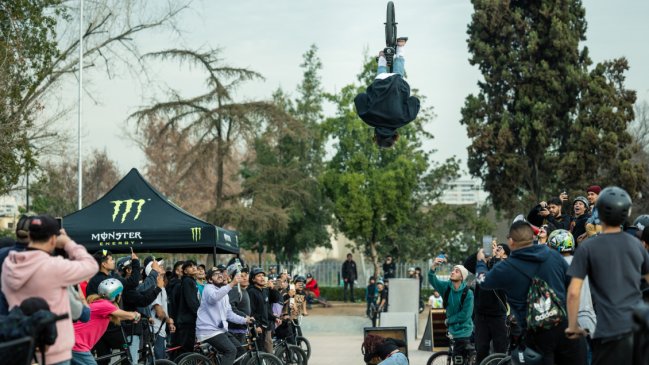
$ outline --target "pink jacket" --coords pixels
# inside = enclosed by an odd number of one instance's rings
[[[63,247],[70,259],[65,259],[61,257],[53,257],[41,250],[29,250],[21,252],[11,252],[3,264],[2,277],[2,291],[5,295],[10,309],[18,305],[25,299],[32,297],[41,297],[49,304],[51,312],[57,314],[70,313],[70,307],[67,286],[76,284],[94,275],[98,270],[97,262],[82,246],[70,241]],[[46,364],[53,364],[71,359],[71,350],[75,342],[72,322],[69,317],[67,320],[58,321],[56,325],[58,334],[55,344],[50,346],[46,354]]]

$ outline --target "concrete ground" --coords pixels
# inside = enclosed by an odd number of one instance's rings
[[[312,349],[312,355],[308,365],[355,364],[364,364],[363,357],[361,353],[361,345],[363,341],[363,327],[371,327],[371,322],[365,315],[365,303],[350,304],[346,303],[332,302],[332,307],[326,308],[314,308],[309,312],[309,316],[304,317],[302,324],[303,333],[311,343]],[[424,365],[432,353],[417,350],[426,322],[426,315],[420,315],[419,333],[415,341],[408,343],[410,365]]]

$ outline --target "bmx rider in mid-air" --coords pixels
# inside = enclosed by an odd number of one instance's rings
[[[420,101],[415,97],[410,95],[410,86],[404,78],[405,70],[404,48],[408,38],[401,37],[397,39],[396,52],[393,61],[393,73],[389,72],[386,59],[382,50],[379,54],[377,76],[365,93],[358,94],[354,100],[359,117],[366,123],[375,128],[374,139],[378,146],[384,148],[392,147],[399,137],[398,129],[415,119],[420,108]]]

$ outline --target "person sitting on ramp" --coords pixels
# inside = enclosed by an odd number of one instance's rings
[[[404,77],[405,70],[404,47],[408,37],[399,37],[397,41],[396,53],[393,60],[393,73],[388,72],[387,61],[382,50],[379,54],[377,76],[365,93],[358,94],[354,100],[358,115],[365,123],[375,128],[374,139],[378,146],[384,148],[392,147],[399,137],[397,129],[407,124],[416,118],[420,107],[420,100],[410,94],[410,87]]]

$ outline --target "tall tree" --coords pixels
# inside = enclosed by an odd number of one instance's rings
[[[298,254],[319,246],[329,246],[329,236],[326,227],[332,219],[321,185],[317,178],[322,166],[323,140],[321,131],[323,94],[320,83],[319,73],[321,66],[316,47],[312,46],[303,56],[304,60],[301,66],[304,70],[303,79],[298,88],[298,96],[294,101],[280,89],[274,95],[274,101],[278,109],[285,112],[269,122],[255,140],[252,153],[242,166],[243,188],[240,198],[247,204],[225,212],[238,215],[239,225],[248,243],[262,244],[270,252],[274,253],[279,260],[296,260]]]
[[[496,209],[515,211],[565,188],[581,193],[589,183],[618,184],[635,194],[645,171],[631,161],[626,128],[632,118],[632,106],[635,99],[635,93],[625,89],[623,73],[627,67],[624,59],[599,64],[589,73],[590,60],[587,48],[580,48],[579,43],[585,40],[585,11],[580,0],[547,0],[528,2],[496,2],[485,0],[473,0],[474,12],[468,31],[472,65],[478,65],[484,79],[478,83],[480,93],[466,97],[461,120],[473,142],[469,147],[469,169],[472,175],[481,177]],[[623,170],[627,172],[624,176],[611,175]]]
[[[77,182],[76,173],[78,166],[76,160],[68,159],[56,163],[48,162],[40,167],[40,175],[36,183],[31,187],[29,192],[33,200],[32,211],[39,213],[46,213],[56,216],[64,216],[77,210],[76,198],[77,194]],[[83,162],[83,188],[84,202],[86,206],[99,199],[113,187],[121,178],[115,162],[110,159],[105,151],[94,150]]]
[[[421,219],[428,204],[432,204],[433,191],[436,182],[455,175],[457,171],[457,163],[452,159],[440,165],[430,166],[429,153],[422,150],[421,136],[432,137],[422,127],[433,119],[432,108],[423,109],[417,119],[399,130],[402,138],[391,149],[378,149],[372,138],[373,132],[358,117],[354,109],[353,99],[373,78],[376,68],[376,61],[365,62],[358,80],[362,86],[355,84],[346,85],[338,94],[329,97],[337,106],[336,116],[328,119],[325,126],[329,135],[335,142],[335,154],[327,164],[322,180],[328,196],[332,199],[338,230],[355,242],[358,248],[366,252],[374,264],[375,274],[379,272],[379,254],[399,252],[399,246],[411,244],[412,240],[404,241],[403,226],[415,226],[415,220]]]
[[[237,147],[245,146],[256,137],[256,132],[263,120],[273,114],[276,110],[273,103],[265,101],[248,101],[238,102],[234,100],[233,92],[242,82],[262,79],[261,74],[244,68],[236,68],[221,64],[218,50],[210,50],[206,52],[200,52],[184,49],[171,49],[145,55],[166,60],[173,60],[199,67],[205,72],[207,89],[202,94],[192,97],[184,97],[170,90],[169,100],[155,103],[136,112],[131,116],[142,126],[163,120],[165,124],[158,138],[166,138],[166,132],[176,130],[183,134],[192,135],[195,139],[192,147],[183,158],[187,161],[186,168],[191,168],[197,161],[210,155],[209,150],[215,149],[213,162],[216,172],[215,191],[210,215],[216,224],[224,225],[230,222],[221,220],[220,210],[225,207],[225,203],[228,198],[225,193],[227,179],[225,166],[230,161]]]

